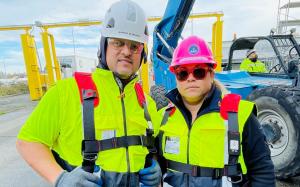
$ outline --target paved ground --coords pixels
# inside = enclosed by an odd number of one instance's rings
[[[0,115],[0,182],[0,187],[46,187],[51,185],[46,182],[34,172],[32,170],[20,157],[16,150],[15,145],[16,137],[21,126],[25,121],[27,117],[30,113],[37,102],[31,102],[28,95],[18,95],[20,96],[8,97],[0,97],[0,111],[5,114]]]
[[[20,157],[16,150],[15,145],[16,137],[20,128],[37,103],[30,101],[29,95],[18,95],[20,96],[6,97],[0,97],[0,187],[47,187],[51,186],[34,172]],[[278,187],[300,187],[300,177],[296,177],[287,182],[278,181],[277,184]]]

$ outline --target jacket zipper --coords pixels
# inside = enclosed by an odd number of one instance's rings
[[[126,113],[125,109],[124,100],[122,96],[121,98],[122,109],[123,119],[124,135],[127,136],[127,128],[126,117]],[[130,182],[130,165],[129,154],[128,147],[126,147],[126,153],[127,169],[127,181],[126,186],[129,186]],[[123,89],[120,89],[120,94],[122,95],[123,93]]]

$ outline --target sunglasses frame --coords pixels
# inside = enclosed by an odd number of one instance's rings
[[[179,66],[174,68],[174,72],[175,76],[178,81],[182,82],[187,80],[190,74],[192,74],[195,79],[198,80],[203,80],[207,75],[207,73],[212,71],[213,70],[209,67],[205,66]],[[195,70],[199,70],[199,68],[202,72],[204,69],[204,73],[201,73],[201,76],[196,73],[195,74]],[[186,73],[188,74],[183,77],[179,75],[182,72],[188,72]]]

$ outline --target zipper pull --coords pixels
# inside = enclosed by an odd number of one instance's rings
[[[125,93],[122,91],[118,97],[119,98],[121,99],[125,98]]]

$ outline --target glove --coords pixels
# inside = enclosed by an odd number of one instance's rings
[[[97,187],[101,187],[102,185],[102,181],[100,177],[84,171],[81,167],[77,167],[72,171],[71,172],[63,171],[56,180],[55,185],[55,187]]]
[[[140,181],[144,186],[158,186],[160,184],[162,175],[160,166],[159,165],[157,161],[152,159],[152,163],[150,167],[146,168],[143,169],[139,171]]]

